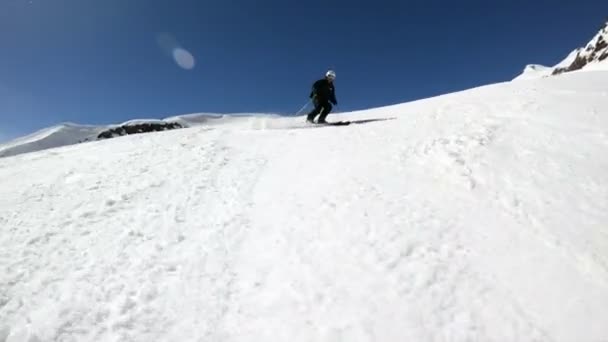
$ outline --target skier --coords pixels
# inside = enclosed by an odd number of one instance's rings
[[[314,119],[318,114],[319,116],[317,123],[326,123],[325,119],[332,109],[330,102],[337,106],[337,102],[335,94],[335,87],[333,83],[336,77],[336,73],[332,70],[328,70],[324,78],[317,81],[313,84],[312,90],[309,96],[313,101],[315,108],[307,115],[307,122],[314,123]]]

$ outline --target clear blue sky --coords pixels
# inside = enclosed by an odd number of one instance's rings
[[[574,48],[584,44],[595,34],[608,14],[608,1],[439,1],[247,0],[0,0],[0,140],[65,121],[89,124],[116,123],[134,118],[160,118],[175,114],[199,112],[295,112],[306,102],[311,83],[332,67],[337,73],[336,88],[341,111],[398,103],[511,79],[528,63],[555,64]],[[161,46],[158,36],[164,32],[195,57],[194,69],[181,69]]]

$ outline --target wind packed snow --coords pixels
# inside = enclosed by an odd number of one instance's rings
[[[569,73],[545,79],[499,84],[411,103],[331,116],[330,120],[353,120],[353,125],[337,127],[309,127],[299,118],[243,118],[221,124],[116,138],[0,159],[0,341],[385,341],[608,341],[608,72]]]

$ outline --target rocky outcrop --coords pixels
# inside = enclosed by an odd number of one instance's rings
[[[126,135],[137,134],[152,132],[156,132],[182,128],[181,124],[174,122],[155,122],[153,123],[140,123],[126,124],[106,130],[100,133],[97,137],[99,139],[107,139]]]
[[[555,68],[551,75],[556,75],[568,72],[582,69],[589,64],[592,63],[602,62],[608,58],[608,22],[606,22],[595,37],[589,42],[585,48],[580,50],[571,64],[565,67]]]

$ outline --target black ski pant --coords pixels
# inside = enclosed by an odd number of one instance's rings
[[[315,107],[308,115],[307,118],[308,121],[313,121],[316,116],[319,115],[318,123],[319,122],[324,122],[327,116],[331,111],[332,110],[332,106],[328,100],[322,100],[315,99],[314,103]]]

